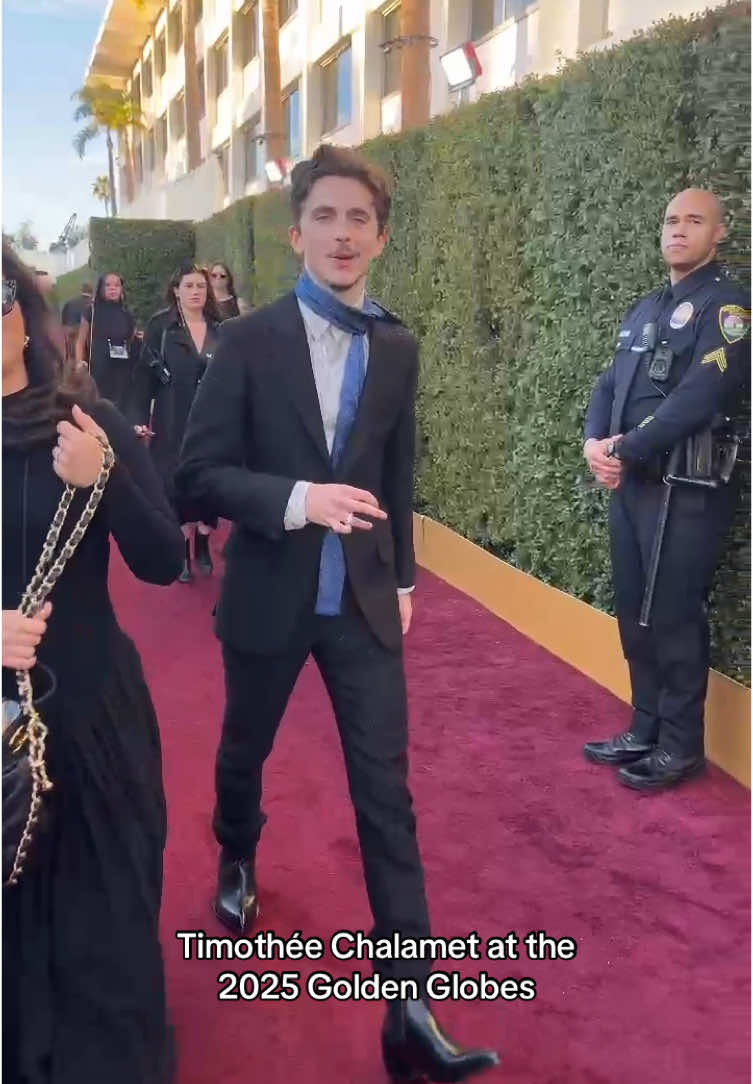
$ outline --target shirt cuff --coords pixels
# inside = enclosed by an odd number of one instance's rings
[[[397,588],[397,592],[398,596],[412,593],[415,589],[415,585],[408,587],[401,587]]]
[[[285,531],[299,530],[307,525],[306,510],[306,497],[311,483],[306,481],[296,481],[290,495],[284,517],[284,527]]]

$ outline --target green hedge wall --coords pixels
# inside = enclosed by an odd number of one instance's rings
[[[270,190],[255,199],[253,223],[255,262],[253,303],[258,306],[274,300],[293,285],[297,276],[297,260],[289,244],[287,233],[291,220],[288,194]]]
[[[92,218],[90,224],[91,265],[96,276],[113,271],[123,275],[130,309],[141,323],[145,323],[155,311],[164,306],[164,298],[168,281],[179,264],[185,259],[193,259],[195,248],[195,233],[193,223],[184,221]]]
[[[694,21],[670,20],[614,49],[582,56],[555,77],[528,82],[434,121],[425,131],[375,140],[363,149],[387,168],[396,181],[391,240],[372,275],[371,290],[399,312],[421,340],[419,507],[424,511],[533,575],[601,608],[612,608],[605,494],[589,482],[581,454],[582,419],[593,382],[612,356],[616,330],[626,307],[664,277],[657,239],[664,206],[673,192],[696,182],[717,188],[733,220],[724,255],[735,266],[748,262],[750,200],[749,19],[736,11],[714,12]],[[714,665],[740,680],[749,680],[749,506],[744,494],[715,594]]]
[[[254,295],[254,198],[248,197],[237,201],[221,212],[195,226],[197,260],[208,266],[219,260],[231,268],[238,295],[250,301]]]
[[[57,277],[53,291],[53,297],[59,309],[69,300],[79,296],[81,285],[86,282],[94,287],[96,279],[91,268],[85,266]]]

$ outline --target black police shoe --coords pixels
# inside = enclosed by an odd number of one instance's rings
[[[454,1045],[442,1032],[425,1002],[419,999],[389,1001],[382,1031],[382,1049],[385,1068],[395,1084],[424,1081],[439,1082],[459,1082],[500,1063],[497,1054],[490,1050],[463,1050]]]
[[[658,790],[677,784],[702,772],[705,766],[705,760],[702,754],[689,756],[669,752],[657,747],[650,754],[628,767],[621,768],[618,773],[619,781],[630,788],[641,790]]]
[[[213,907],[216,917],[232,932],[242,934],[248,930],[259,915],[259,905],[254,872],[254,858],[232,859],[224,851],[220,854],[216,894]]]
[[[654,749],[653,743],[639,740],[630,730],[605,741],[589,742],[584,745],[583,750],[585,756],[594,762],[612,765],[628,764],[644,757]]]

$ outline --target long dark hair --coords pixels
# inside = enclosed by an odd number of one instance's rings
[[[180,316],[182,323],[182,317],[175,292],[184,277],[191,274],[201,274],[205,279],[207,286],[207,298],[202,311],[206,320],[216,323],[220,322],[222,318],[214,296],[207,268],[190,261],[183,261],[170,278],[166,292],[167,305]]]
[[[230,296],[237,301],[238,300],[232,272],[226,263],[219,261],[213,261],[209,266],[210,271],[216,267],[221,267],[225,272],[227,276],[227,288]]]
[[[110,303],[120,304],[123,308],[127,308],[127,303],[125,286],[125,282],[123,278],[119,273],[112,271],[108,271],[101,275],[97,282],[93,297],[93,301],[105,301],[104,291],[106,279],[111,276],[118,278],[121,288],[121,297],[119,301]]]
[[[24,353],[28,386],[21,395],[8,397],[3,405],[2,442],[4,447],[24,447],[53,438],[58,422],[64,419],[71,420],[71,409],[75,403],[87,408],[96,398],[96,387],[86,371],[67,367],[52,334],[54,318],[36,284],[34,275],[6,241],[2,243],[2,277],[16,281],[16,302],[20,307],[29,341]]]

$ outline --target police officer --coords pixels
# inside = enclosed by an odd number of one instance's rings
[[[649,625],[638,623],[650,559],[665,490],[663,479],[670,457],[676,469],[685,438],[705,430],[739,403],[748,368],[750,311],[747,295],[723,275],[715,257],[725,233],[721,204],[711,191],[690,188],[673,197],[666,210],[661,237],[662,254],[669,271],[669,282],[637,302],[626,314],[618,334],[615,357],[594,388],[586,416],[584,456],[598,483],[611,490],[610,532],[613,579],[621,642],[630,672],[633,713],[630,729],[608,740],[586,743],[584,754],[595,762],[619,766],[619,781],[634,788],[657,790],[699,773],[704,767],[704,708],[709,666],[709,636],[706,600],[723,535],[733,514],[734,492],[730,485],[673,485]]]

